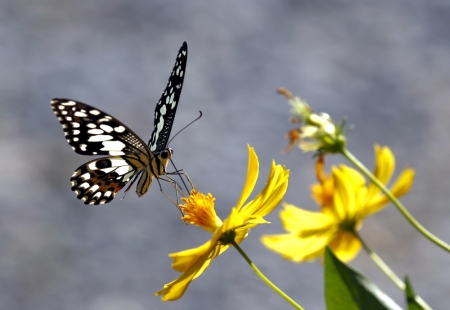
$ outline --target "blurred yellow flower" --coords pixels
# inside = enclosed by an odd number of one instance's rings
[[[329,246],[340,260],[348,262],[357,255],[361,247],[360,242],[355,233],[361,226],[364,218],[377,212],[384,208],[390,200],[380,190],[377,186],[372,183],[367,186],[364,177],[357,171],[344,165],[337,167],[332,167],[332,175],[326,175],[323,171],[324,164],[322,159],[319,159],[316,166],[316,172],[319,183],[312,186],[312,196],[320,206],[320,212],[307,211],[289,204],[283,204],[284,210],[279,213],[283,224],[288,234],[268,235],[262,237],[262,243],[270,249],[280,254],[285,258],[296,262],[311,261],[323,256],[325,246]],[[395,158],[389,148],[376,145],[375,150],[376,161],[374,174],[383,184],[387,184],[390,180],[395,169]],[[415,173],[413,169],[405,168],[394,183],[390,190],[397,198],[408,192],[412,186]]]
[[[286,191],[288,184],[289,170],[273,162],[266,185],[260,193],[252,200],[244,205],[254,188],[259,174],[259,163],[254,149],[248,146],[249,154],[247,176],[243,190],[237,204],[232,208],[229,216],[222,222],[214,210],[214,197],[210,194],[204,195],[193,189],[189,198],[183,198],[185,204],[180,206],[184,214],[182,219],[187,223],[193,224],[213,233],[212,239],[198,247],[168,255],[174,260],[171,268],[183,273],[179,278],[165,285],[163,289],[154,295],[163,295],[162,301],[170,301],[178,299],[182,296],[192,280],[201,275],[205,269],[209,267],[213,259],[225,251],[232,242],[240,243],[247,237],[249,230],[259,224],[269,223],[263,217],[275,209],[282,199]]]

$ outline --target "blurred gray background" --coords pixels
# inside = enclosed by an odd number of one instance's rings
[[[65,97],[88,103],[115,116],[148,141],[153,125],[153,112],[173,66],[177,50],[183,41],[188,41],[189,49],[186,76],[173,133],[195,118],[201,109],[204,117],[172,141],[175,164],[186,169],[198,189],[215,194],[218,215],[224,218],[238,199],[245,178],[247,159],[246,143],[254,146],[261,164],[259,190],[264,184],[272,158],[291,169],[290,185],[284,200],[314,211],[318,208],[310,198],[309,186],[315,179],[311,153],[303,154],[298,148],[286,155],[279,154],[288,142],[282,137],[292,126],[288,123],[289,107],[284,98],[274,92],[281,85],[305,99],[317,112],[326,111],[338,122],[344,117],[357,128],[349,134],[349,148],[370,168],[373,164],[373,143],[389,145],[397,156],[398,169],[410,164],[418,172],[412,192],[402,200],[414,216],[435,234],[450,243],[449,141],[450,93],[450,3],[446,1],[330,1],[192,1],[102,0],[98,1],[2,0],[0,4],[0,173],[0,308],[33,310],[200,309],[289,309],[289,305],[260,281],[233,248],[219,257],[201,277],[193,282],[181,300],[164,303],[152,295],[179,275],[171,269],[168,254],[200,245],[210,237],[208,233],[179,221],[180,214],[154,184],[143,198],[138,198],[132,189],[123,201],[121,192],[108,206],[86,206],[71,193],[69,178],[77,167],[92,158],[74,153],[64,138],[62,129],[49,106],[51,97]],[[447,308],[449,301],[449,254],[431,244],[409,226],[396,209],[391,206],[365,222],[362,233],[369,245],[401,276],[409,274],[417,293],[436,309]],[[293,264],[266,250],[258,240],[262,234],[282,232],[277,210],[267,218],[274,224],[255,228],[241,246],[267,276],[307,309],[323,309],[323,269],[320,263]],[[360,269],[403,306],[403,295],[362,252],[352,265]],[[344,158],[329,156],[328,163],[342,163]]]

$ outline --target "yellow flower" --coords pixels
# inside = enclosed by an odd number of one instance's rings
[[[333,167],[331,176],[323,173],[323,161],[319,160],[316,167],[319,183],[312,186],[312,193],[315,200],[319,203],[321,208],[320,212],[307,211],[289,204],[284,204],[284,210],[279,213],[287,234],[273,235],[267,235],[262,237],[263,244],[270,249],[295,262],[311,261],[323,256],[324,250],[327,244],[342,261],[350,261],[357,255],[361,247],[359,239],[355,236],[355,232],[360,229],[364,218],[377,212],[384,208],[390,200],[373,184],[366,186],[364,177],[357,171],[347,166]],[[375,149],[376,161],[374,174],[383,184],[387,184],[390,180],[395,169],[395,158],[388,146],[381,148],[376,144]],[[390,190],[397,198],[408,192],[413,184],[414,170],[406,167],[401,173]]]
[[[193,190],[189,198],[183,198],[185,205],[180,206],[184,214],[183,218],[185,222],[199,226],[213,234],[212,238],[201,246],[169,255],[174,260],[171,268],[183,273],[179,278],[165,285],[163,289],[154,295],[163,295],[162,301],[170,301],[179,299],[184,293],[191,281],[201,275],[205,269],[209,267],[213,259],[225,251],[232,242],[240,243],[247,237],[249,230],[259,224],[269,223],[262,218],[272,211],[281,201],[286,191],[288,184],[289,170],[272,162],[271,170],[265,187],[255,198],[244,205],[254,188],[259,174],[259,164],[257,156],[253,149],[248,145],[249,155],[247,177],[242,193],[236,205],[232,208],[229,216],[222,222],[217,216],[214,210],[214,199],[211,194],[205,195]]]

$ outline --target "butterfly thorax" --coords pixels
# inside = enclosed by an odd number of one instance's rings
[[[138,183],[136,189],[136,194],[140,197],[146,193],[154,177],[158,178],[161,176],[166,174],[166,168],[169,161],[173,153],[172,149],[168,148],[158,152],[151,152],[150,162],[145,166]]]
[[[167,148],[159,152],[152,152],[153,155],[152,160],[155,164],[150,166],[152,166],[157,170],[151,171],[158,175],[162,175],[166,174],[166,169],[167,165],[173,154],[173,150],[171,148]]]

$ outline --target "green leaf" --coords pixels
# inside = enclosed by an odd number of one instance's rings
[[[408,276],[406,276],[405,279],[405,289],[406,299],[408,307],[408,310],[431,310],[431,309],[424,301],[420,299],[420,297],[415,294]]]
[[[333,254],[331,250],[327,247],[325,254],[325,294],[327,310],[356,310],[360,309],[371,310],[380,310],[384,309],[395,310],[402,310],[399,306],[376,286],[374,283],[365,276],[354,269],[343,263]]]

